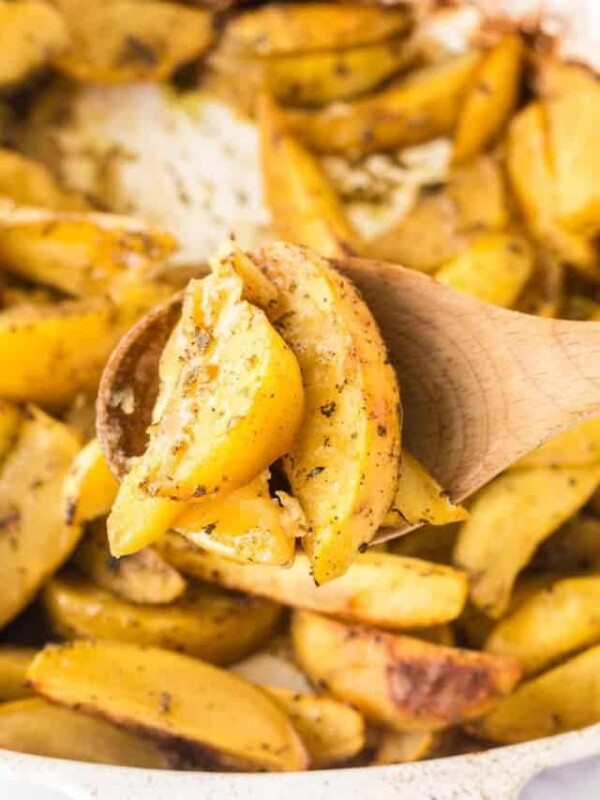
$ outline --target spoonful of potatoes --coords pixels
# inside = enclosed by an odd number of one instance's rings
[[[300,247],[277,243],[250,255],[234,252],[216,261],[211,274],[147,315],[125,335],[109,360],[101,382],[97,406],[98,434],[109,466],[123,482],[108,525],[113,553],[123,556],[153,542],[187,513],[209,528],[211,504],[255,485],[253,481],[278,459],[305,517],[298,530],[318,584],[344,573],[359,549],[405,532],[409,527],[382,527],[399,483],[400,439],[458,503],[514,462],[555,434],[600,413],[600,324],[542,319],[493,307],[397,265],[351,258],[331,262]]]

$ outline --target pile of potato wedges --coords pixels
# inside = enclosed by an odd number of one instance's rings
[[[536,739],[600,722],[600,419],[587,422],[539,447],[460,506],[402,444],[402,382],[393,369],[375,317],[336,262],[354,254],[396,262],[490,303],[541,316],[600,321],[600,149],[600,80],[585,65],[559,62],[532,34],[487,21],[456,46],[433,36],[431,18],[415,8],[341,2],[157,2],[149,0],[23,0],[0,2],[0,531],[0,748],[54,757],[157,769],[284,771],[404,763]],[[229,242],[206,262],[172,267],[178,243],[166,224],[121,212],[104,193],[83,194],[65,172],[55,130],[69,117],[72,92],[120,84],[137,91],[154,83],[178,104],[200,92],[240,114],[256,132],[256,164],[270,221],[268,242],[248,252]],[[167,303],[177,314],[154,361],[156,390],[143,425],[145,447],[117,463],[98,414],[141,415],[133,391],[99,392],[102,374],[117,345],[149,311]],[[389,205],[397,189],[405,200],[392,221],[373,233],[356,224],[353,203]],[[417,174],[434,147],[443,157],[434,169]],[[99,162],[94,178],[110,183],[110,168]],[[382,543],[391,530],[418,528]]]

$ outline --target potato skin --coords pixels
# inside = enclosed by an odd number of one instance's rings
[[[64,575],[53,579],[44,590],[43,599],[44,608],[55,630],[66,638],[109,639],[185,652],[214,664],[228,664],[239,660],[263,645],[276,628],[281,618],[281,607],[260,598],[244,597],[201,586],[190,587],[180,599],[169,605],[139,605],[122,599],[77,576]]]
[[[352,703],[372,722],[399,730],[435,730],[478,717],[513,688],[520,676],[520,669],[516,660],[506,657],[440,646],[409,637],[385,633],[375,629],[345,624],[305,611],[295,611],[292,622],[292,635],[297,659],[312,681],[338,697]]]

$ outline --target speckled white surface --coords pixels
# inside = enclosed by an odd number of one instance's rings
[[[399,766],[278,775],[249,775],[155,771],[99,766],[24,755],[0,751],[0,798],[9,800],[279,800],[283,797],[287,800],[365,800],[376,796],[378,800],[516,800],[523,786],[541,770],[600,754],[600,724],[581,731],[488,752]],[[546,792],[532,795],[530,789],[526,800],[591,800],[599,795],[589,786],[584,791],[570,790],[574,779],[571,775],[571,783],[564,793],[553,796]],[[557,782],[550,777],[550,785]]]

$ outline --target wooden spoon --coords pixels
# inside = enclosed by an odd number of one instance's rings
[[[434,279],[393,264],[351,258],[332,262],[358,286],[380,326],[399,377],[404,411],[403,441],[458,502],[465,498],[528,452],[556,434],[600,413],[600,323],[548,320],[494,307],[437,283]],[[180,295],[152,311],[127,333],[109,360],[101,382],[97,408],[98,435],[112,470],[119,476],[126,470],[129,457],[143,452],[158,385],[157,362],[167,338],[178,317],[181,299]],[[407,532],[407,528],[381,530],[377,542]]]

